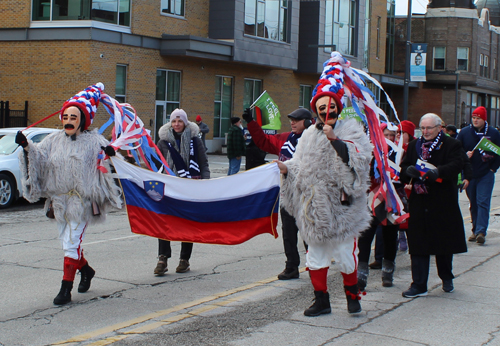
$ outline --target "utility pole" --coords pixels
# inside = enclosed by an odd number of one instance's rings
[[[406,46],[405,66],[404,87],[404,101],[403,116],[403,120],[408,120],[408,112],[409,92],[410,70],[411,46],[411,31],[412,9],[412,0],[408,0],[408,8],[407,23]]]

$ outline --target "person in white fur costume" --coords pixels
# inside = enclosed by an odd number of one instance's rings
[[[284,177],[282,187],[282,206],[291,214],[295,216],[302,239],[309,245],[306,257],[306,263],[314,289],[315,303],[303,312],[307,316],[317,316],[331,312],[329,296],[327,289],[327,275],[333,257],[336,261],[343,277],[349,314],[361,312],[360,296],[357,284],[357,239],[360,233],[368,227],[371,218],[367,205],[367,196],[369,177],[369,168],[372,155],[372,146],[362,124],[354,119],[338,120],[338,116],[344,107],[341,101],[344,94],[343,77],[344,69],[351,64],[337,52],[324,64],[325,68],[313,93],[311,108],[318,116],[318,122],[306,130],[298,143],[296,153],[290,161],[277,162]]]
[[[60,306],[71,301],[71,292],[76,271],[80,270],[81,276],[78,292],[86,292],[90,288],[90,284],[95,272],[84,257],[81,245],[88,225],[104,221],[107,210],[111,207],[122,208],[121,189],[115,184],[108,162],[104,161],[98,170],[98,159],[104,149],[109,156],[114,155],[114,150],[97,130],[86,131],[93,120],[104,86],[99,83],[89,87],[64,103],[60,115],[64,130],[51,134],[38,144],[28,141],[20,130],[16,137],[16,142],[25,148],[20,154],[23,191],[24,197],[30,202],[35,202],[42,198],[46,198],[45,208],[48,218],[55,218],[64,253],[63,279],[60,291],[53,303]]]

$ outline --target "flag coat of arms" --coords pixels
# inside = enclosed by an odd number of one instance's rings
[[[425,161],[418,159],[415,166],[420,173],[421,176],[425,175],[426,172],[433,169],[437,169],[435,168],[437,167]],[[436,182],[442,182],[442,180],[443,179],[440,178],[436,179]]]
[[[129,220],[132,232],[166,240],[214,244],[233,245],[242,243],[259,234],[269,233],[277,239],[278,208],[279,204],[280,176],[277,164],[267,164],[245,172],[221,178],[202,180],[185,179],[173,176],[153,172],[128,163],[118,158],[113,158],[112,162],[118,174],[123,191]]]

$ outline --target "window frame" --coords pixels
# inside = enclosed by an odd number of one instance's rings
[[[263,90],[263,80],[259,79],[251,78],[244,78],[244,85],[243,106],[243,110],[251,106],[252,103],[262,94]],[[246,94],[246,83],[248,82],[252,82],[252,94],[249,99],[252,100],[248,102],[244,99],[248,99],[248,98]],[[260,90],[256,91],[256,82],[260,82]]]
[[[311,85],[300,84],[299,89],[299,108],[303,108],[307,109],[311,111],[310,105],[310,101],[312,97],[313,86]],[[309,97],[306,99],[304,91],[306,88],[310,88],[308,93]]]
[[[31,4],[30,27],[94,27],[127,33],[131,33],[131,25],[132,17],[131,12],[132,0],[116,0],[117,4],[116,11],[116,22],[112,23],[101,20],[97,17],[92,18],[92,2],[89,1],[90,6],[88,10],[87,16],[82,16],[80,11],[80,19],[54,19],[53,16],[55,8],[54,0],[47,0],[46,2],[42,2],[42,0],[31,0]],[[41,17],[36,15],[39,11],[36,7],[45,3],[49,3],[49,7],[48,11],[49,15],[48,19],[35,19]],[[120,12],[120,3],[122,2],[128,5],[128,12]],[[121,18],[126,18],[123,20],[129,24],[120,24]],[[83,7],[82,2],[85,0],[80,0],[79,5]]]
[[[163,100],[158,99],[158,91],[155,92],[155,107],[154,130],[155,128],[154,139],[157,132],[161,126],[169,121],[170,113],[167,113],[167,108],[173,110],[176,108],[180,108],[181,101],[182,83],[182,71],[178,70],[169,69],[163,68],[157,68],[156,72],[157,76],[156,88],[158,88],[158,72],[165,72],[165,84],[164,89],[165,99]],[[169,100],[169,78],[169,72],[178,75],[178,82],[179,88],[177,93],[178,95],[178,100]],[[158,107],[162,107],[162,115],[158,114]],[[161,124],[159,124],[159,120],[161,117]],[[171,95],[176,93],[170,93]]]
[[[234,85],[235,77],[226,75],[216,75],[215,77],[221,79],[220,88],[220,100],[216,99],[214,94],[214,121],[213,132],[214,138],[224,138],[230,127],[230,120],[233,109],[234,100]],[[223,108],[224,96],[224,79],[228,77],[231,81],[231,94],[229,98],[229,117],[223,117],[223,113],[224,107]],[[224,129],[223,123],[223,119],[228,120],[228,124],[227,129]],[[220,105],[219,108],[219,113],[216,117],[216,105]],[[218,119],[218,124],[215,123]],[[216,81],[216,87],[217,85],[217,79]]]
[[[456,70],[459,71],[469,71],[469,51],[470,53],[469,47],[457,47],[457,51]],[[462,58],[459,58],[459,52],[463,51],[461,50],[465,50],[467,57],[466,59]],[[466,67],[465,69],[461,68],[460,67],[460,60],[465,60],[466,62]]]
[[[333,47],[343,55],[348,56],[355,57],[357,53],[358,24],[359,20],[359,8],[358,1],[355,0],[326,0],[325,17],[325,35],[324,44],[326,45],[330,44],[332,47],[325,47],[323,52],[330,53],[334,50]],[[341,7],[342,1],[347,1],[349,6],[347,29],[348,33],[347,42],[348,51],[342,51],[343,47],[340,43],[341,39],[339,33],[337,38],[335,32],[338,27],[337,31],[341,28],[343,28],[346,23],[341,22],[340,15],[336,15],[346,11]]]
[[[432,69],[433,67],[433,71],[444,71],[446,68],[446,46],[435,46],[437,47],[433,47],[433,64]],[[443,67],[442,69],[436,68],[436,60],[443,60]],[[436,57],[436,50],[442,48],[443,50],[443,57]]]
[[[277,38],[271,38],[270,31],[265,29],[270,27],[271,18],[266,22],[266,18],[273,8],[268,7],[266,0],[245,0],[244,3],[245,8],[243,14],[244,32],[244,36],[249,36],[255,38],[267,40],[274,42],[286,43],[290,43],[290,30],[289,26],[290,16],[290,1],[284,0],[279,0],[279,3],[277,13],[277,21],[274,17],[272,22],[277,22]],[[273,1],[268,3],[276,6],[276,1]],[[263,18],[263,22],[259,24],[259,18]],[[251,33],[249,29],[253,26],[253,33]]]
[[[124,64],[116,64],[115,86],[115,98],[118,102],[122,103],[126,103],[127,86],[128,69],[128,65]],[[124,85],[123,90],[124,88],[124,92],[123,94],[119,94],[117,93],[118,85],[118,68],[123,66],[124,70]]]
[[[167,16],[179,18],[185,18],[185,0],[161,0],[160,3],[160,14],[163,16]],[[181,3],[180,5],[182,8],[181,14],[178,14],[170,12],[163,12],[163,3],[165,2],[169,2],[170,4],[172,1],[175,5],[176,2],[180,2]],[[174,7],[174,11],[175,13],[175,9]]]

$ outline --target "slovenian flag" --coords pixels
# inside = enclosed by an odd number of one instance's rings
[[[128,163],[118,158],[113,158],[112,162],[118,174],[123,191],[132,232],[166,240],[212,244],[233,245],[242,243],[260,234],[269,233],[277,238],[277,231],[280,179],[279,169],[276,163],[268,164],[237,174],[221,178],[202,180],[186,179],[153,172]]]
[[[416,167],[422,177],[427,171],[428,171],[432,169],[436,169],[436,166],[433,165],[427,162],[418,159],[416,163]],[[439,178],[435,181],[438,182],[442,182],[442,180],[443,179]]]

